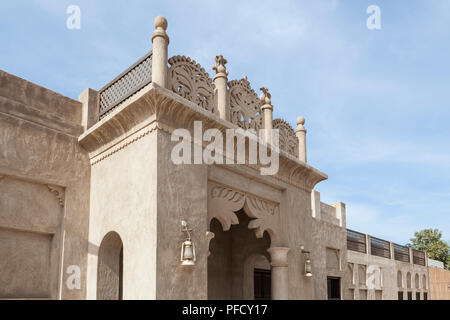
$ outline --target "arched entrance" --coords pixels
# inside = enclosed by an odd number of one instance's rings
[[[255,278],[254,272],[256,263],[260,257],[268,257],[267,249],[269,249],[271,241],[269,234],[266,231],[261,239],[257,238],[254,231],[249,229],[248,226],[251,220],[247,215],[243,208],[236,213],[239,223],[232,225],[228,231],[224,231],[220,222],[216,219],[212,219],[210,226],[210,231],[214,233],[215,237],[210,241],[210,250],[211,254],[208,258],[208,298],[221,300],[240,299],[255,299],[254,290],[255,286],[254,282]]]
[[[118,233],[112,231],[106,234],[103,239],[100,246],[98,256],[97,287],[97,300],[121,300],[123,295],[122,293],[123,283],[123,243]]]

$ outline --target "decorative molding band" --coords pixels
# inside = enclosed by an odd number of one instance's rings
[[[62,208],[64,207],[65,199],[65,192],[64,188],[59,186],[53,185],[48,184],[47,186],[50,192],[54,194],[57,199],[59,204]]]

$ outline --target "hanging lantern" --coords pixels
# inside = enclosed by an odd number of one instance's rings
[[[311,261],[308,257],[305,261],[305,276],[308,277],[312,277],[313,273],[312,275],[312,270]]]
[[[181,249],[181,258],[180,256],[181,265],[190,266],[195,265],[196,257],[195,246],[191,239],[190,232],[193,229],[188,229],[187,226],[187,222],[184,220],[182,220],[183,232],[186,232],[188,237],[187,238],[182,244]]]
[[[313,275],[312,270],[312,266],[310,256],[310,251],[308,251],[304,250],[304,245],[300,246],[301,252],[306,256],[304,270],[304,276],[307,277],[312,277]]]
[[[181,254],[181,265],[195,265],[196,258],[195,251],[195,246],[193,242],[189,239],[188,239],[182,243]]]

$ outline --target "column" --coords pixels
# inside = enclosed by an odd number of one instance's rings
[[[287,255],[291,248],[283,247],[272,247],[267,250],[269,252],[271,259],[271,296],[272,300],[288,300],[288,262]]]
[[[152,36],[153,51],[152,56],[152,82],[160,86],[165,88],[167,87],[168,63],[168,50],[169,38],[166,31],[168,24],[166,19],[161,16],[157,16],[154,21],[155,30]]]
[[[266,87],[261,87],[262,94],[260,95],[261,109],[263,113],[264,125],[265,133],[265,137],[267,144],[271,144],[272,143],[272,139],[273,117],[273,107],[271,103],[271,95]]]
[[[299,146],[299,160],[305,163],[307,162],[306,153],[306,129],[304,128],[305,120],[302,116],[297,119],[297,124],[296,133],[295,131],[298,140]]]
[[[220,54],[215,57],[215,65],[213,69],[216,73],[213,79],[215,84],[216,89],[215,90],[217,106],[217,110],[220,118],[224,120],[228,120],[227,95],[227,84],[228,80],[227,78],[228,72],[225,66],[227,60],[223,58],[224,57]]]

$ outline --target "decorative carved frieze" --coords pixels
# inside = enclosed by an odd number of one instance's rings
[[[208,209],[208,213],[209,221],[213,218],[217,218],[222,225],[224,231],[230,230],[231,225],[239,224],[239,220],[235,213],[236,212],[243,208],[245,201],[245,196],[243,193],[230,189],[219,186],[211,186],[208,191],[209,193]]]
[[[261,106],[260,101],[256,93],[251,87],[247,77],[240,80],[233,80],[229,82],[228,81],[230,101],[230,121],[235,124],[244,129],[253,129],[258,130],[262,128],[263,117],[261,111]]]
[[[298,156],[298,140],[293,129],[288,122],[282,119],[273,119],[273,129],[279,129],[279,145],[280,149],[296,157]]]
[[[262,238],[265,231],[270,234],[272,241],[277,239],[279,222],[279,205],[274,203],[243,192],[234,190],[226,187],[215,185],[208,185],[208,218],[209,224],[214,217],[220,222],[224,231],[230,230],[231,225],[239,224],[239,219],[235,213],[243,208],[247,215],[252,219],[247,227],[254,230],[257,238]]]
[[[169,83],[170,81],[169,89],[186,99],[209,111],[214,113],[214,85],[208,73],[197,63],[189,57],[181,56],[175,56],[169,59],[169,63],[171,66],[169,69]]]
[[[47,185],[48,188],[50,192],[54,194],[58,202],[61,207],[64,207],[65,197],[65,192],[63,187],[52,185]]]

